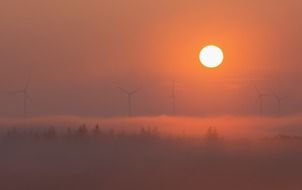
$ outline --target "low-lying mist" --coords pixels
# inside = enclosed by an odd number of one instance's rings
[[[300,190],[302,186],[301,178],[302,174],[302,142],[300,125],[302,118],[298,115],[287,117],[274,118],[238,117],[209,117],[205,118],[183,117],[171,117],[165,116],[155,117],[111,118],[50,117],[25,119],[2,119],[1,124],[0,147],[0,189],[11,190],[17,190],[21,189],[36,190],[42,189],[47,190],[97,190],[101,189],[112,190],[153,190],[157,189],[168,190],[198,190],[202,189],[211,190],[285,190]]]
[[[41,117],[25,119],[21,118],[7,119],[2,118],[0,121],[0,126],[3,132],[8,128],[18,128],[22,129],[31,128],[41,129],[45,128],[54,127],[61,131],[67,128],[76,128],[84,124],[88,128],[94,127],[98,125],[106,130],[114,130],[127,133],[135,133],[139,132],[141,128],[149,128],[156,129],[160,135],[175,136],[200,137],[206,132],[209,127],[215,127],[219,133],[226,138],[233,138],[237,139],[244,138],[262,138],[280,134],[293,135],[302,135],[302,114],[297,115],[280,117],[233,116],[205,117],[173,117],[169,116],[147,117],[102,118],[92,117],[61,116]]]

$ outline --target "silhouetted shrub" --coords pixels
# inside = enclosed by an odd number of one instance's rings
[[[82,125],[82,127],[81,125],[77,131],[77,135],[81,137],[83,137],[87,135],[88,134],[88,130],[85,124]]]
[[[45,132],[44,137],[50,139],[55,138],[57,135],[56,129],[53,127],[51,127]]]
[[[97,124],[93,130],[93,134],[96,136],[98,136],[102,133],[101,132],[99,125]]]

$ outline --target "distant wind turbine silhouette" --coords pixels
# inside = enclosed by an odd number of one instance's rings
[[[28,115],[27,114],[28,104],[28,100],[32,102],[32,99],[29,93],[30,79],[31,81],[30,75],[27,80],[23,89],[12,92],[14,94],[22,94],[23,96],[23,115],[25,119]]]
[[[258,96],[259,110],[261,117],[263,114],[263,98],[267,96],[268,96],[268,95],[261,92],[257,87],[258,86],[255,86],[255,90],[256,90]]]
[[[132,101],[133,95],[134,95],[140,91],[141,89],[141,87],[138,88],[132,91],[129,91],[119,86],[115,86],[120,90],[127,95],[128,99],[128,115],[130,118],[133,114]]]
[[[172,112],[174,116],[176,113],[176,87],[177,83],[174,79],[172,82],[172,91],[171,95],[172,101]]]
[[[288,97],[286,96],[281,96],[273,91],[272,90],[272,94],[275,99],[277,102],[277,109],[279,117],[281,114],[281,105],[282,101],[286,99]]]
[[[172,83],[171,96],[170,96],[172,100],[172,114],[175,115],[176,115],[177,109],[176,102],[177,104],[176,99],[177,101],[176,95],[177,87],[179,83],[178,81],[174,80],[172,80]]]

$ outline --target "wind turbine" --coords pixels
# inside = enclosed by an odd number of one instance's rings
[[[172,100],[172,112],[174,116],[176,113],[176,84],[175,80],[173,80],[172,87],[172,92],[171,96]]]
[[[28,104],[28,100],[32,102],[32,99],[29,93],[30,77],[30,75],[27,80],[23,89],[17,91],[11,92],[14,94],[19,94],[23,95],[23,110],[24,118],[28,117],[27,116],[27,110]]]
[[[255,89],[257,93],[258,97],[259,106],[259,110],[261,117],[263,114],[263,98],[269,95],[262,93],[255,85]]]
[[[181,82],[175,81],[177,80],[172,80],[172,83],[171,96],[170,96],[172,100],[172,114],[175,115],[176,115],[177,110],[175,109],[177,109],[176,102],[176,92],[178,87],[180,83]]]
[[[142,88],[138,88],[132,91],[130,91],[118,86],[116,86],[117,88],[121,90],[121,91],[127,95],[128,99],[128,116],[131,117],[133,113],[132,112],[132,101],[133,95],[134,95],[140,91],[141,89]]]
[[[281,105],[282,101],[286,99],[288,97],[286,96],[282,96],[272,91],[272,94],[276,101],[277,101],[277,107],[279,117],[281,113]]]

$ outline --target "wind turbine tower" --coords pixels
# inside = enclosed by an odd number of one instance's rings
[[[31,101],[32,103],[32,99],[29,92],[30,78],[29,76],[28,78],[23,89],[16,91],[13,92],[13,94],[21,94],[23,97],[23,115],[25,119],[28,115],[28,101]]]
[[[277,102],[277,106],[278,116],[282,115],[281,114],[281,107],[282,101],[286,99],[288,97],[284,96],[281,96],[278,94],[274,92],[272,92],[273,96]]]
[[[175,80],[173,80],[172,87],[172,96],[171,94],[172,102],[172,112],[174,116],[176,113],[176,84]]]
[[[262,117],[263,114],[263,98],[267,96],[267,94],[265,94],[262,92],[255,86],[255,89],[257,93],[258,97],[259,108],[259,112]]]
[[[132,91],[127,90],[121,87],[117,86],[117,88],[121,90],[121,92],[122,92],[127,95],[128,99],[128,115],[130,118],[133,114],[133,104],[132,106],[133,95],[134,95],[140,91],[141,89],[142,88],[138,88]]]
[[[176,93],[179,82],[178,82],[174,80],[172,82],[171,96],[172,102],[172,114],[175,115],[176,115],[177,110],[176,101]]]

